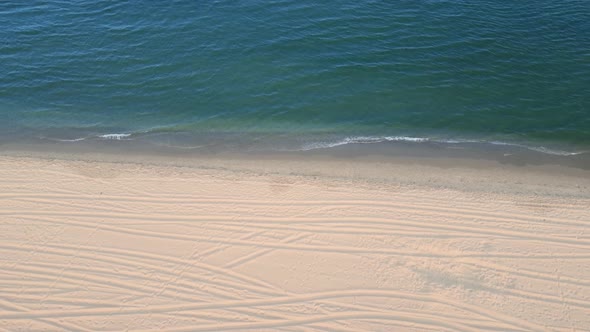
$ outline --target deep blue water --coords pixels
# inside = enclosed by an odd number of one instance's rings
[[[445,141],[484,141],[549,147],[566,151],[584,151],[590,147],[590,4],[588,0],[536,1],[459,0],[437,1],[375,1],[365,0],[322,2],[307,0],[261,1],[100,1],[80,0],[14,1],[0,1],[0,139],[70,140],[72,145],[81,140],[122,138],[189,147],[216,142],[248,141],[267,147],[304,149],[348,143],[417,138]]]

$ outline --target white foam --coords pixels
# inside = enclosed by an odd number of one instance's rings
[[[301,150],[305,151],[317,149],[331,148],[343,145],[352,144],[364,144],[377,143],[389,141],[396,141],[419,142],[424,142],[429,140],[426,138],[415,137],[397,136],[384,136],[380,137],[374,136],[353,136],[344,138],[338,141],[326,142],[317,142],[304,145]]]
[[[551,149],[541,146],[536,147],[534,146],[530,146],[514,143],[510,143],[498,141],[492,141],[487,143],[495,145],[508,146],[512,146],[526,149],[547,154],[553,155],[566,156],[570,156],[582,154],[587,151],[574,152],[566,151]],[[481,141],[485,144],[486,142]]]
[[[447,144],[466,144],[470,143],[498,145],[505,146],[511,146],[526,149],[551,155],[568,156],[578,155],[589,152],[589,151],[574,152],[551,149],[541,146],[537,147],[520,144],[497,141],[474,140],[462,139],[440,139],[420,137],[402,136],[350,136],[337,141],[331,141],[310,143],[303,146],[300,150],[304,151],[330,148],[350,144],[366,144],[392,141],[411,142],[419,143],[428,142]]]
[[[98,137],[106,139],[117,140],[121,140],[123,139],[131,136],[131,134],[126,133],[122,133],[120,134],[109,134],[99,135]]]
[[[87,137],[83,137],[71,139],[65,139],[55,138],[49,137],[42,136],[38,137],[41,139],[45,139],[53,141],[62,142],[76,142],[83,141],[87,139]]]
[[[571,152],[558,150],[554,150],[546,148],[542,146],[540,147],[526,147],[526,148],[531,150],[548,154],[564,156],[570,156],[582,154],[586,152],[587,151],[575,152]]]
[[[390,141],[398,141],[417,142],[426,142],[431,140],[427,138],[417,137],[397,136],[387,136],[386,135],[385,140]]]
[[[87,139],[86,137],[80,137],[82,138],[68,139],[55,139],[56,141],[65,142],[74,142],[83,141]]]

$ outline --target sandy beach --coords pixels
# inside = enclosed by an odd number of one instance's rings
[[[459,168],[455,163],[404,160],[372,161],[333,159],[235,158],[167,159],[46,156],[0,155],[0,331],[227,331],[231,330],[268,331],[590,331],[590,172],[561,166],[516,166],[487,161]]]

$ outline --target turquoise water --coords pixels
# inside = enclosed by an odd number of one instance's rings
[[[267,148],[311,149],[349,143],[392,140],[464,142],[469,141],[505,143],[567,151],[586,151],[590,145],[590,6],[587,0],[507,2],[491,0],[455,1],[378,1],[364,0],[329,2],[302,0],[262,1],[95,1],[83,0],[9,1],[0,1],[0,127],[3,140],[60,140],[75,144],[81,140],[98,139],[142,140],[182,147],[198,147],[211,142],[249,141]]]

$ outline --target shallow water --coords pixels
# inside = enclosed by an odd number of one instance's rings
[[[4,140],[59,140],[74,143],[84,140],[140,140],[183,148],[198,147],[211,142],[232,146],[247,141],[252,146],[268,149],[301,149],[324,148],[343,144],[381,142],[389,140],[509,143],[558,154],[587,151],[590,144],[590,11],[587,1],[570,0],[505,3],[490,0],[464,1],[347,1],[319,5],[314,1],[180,1],[166,2],[52,0],[44,1],[3,1],[0,5],[0,124]]]

